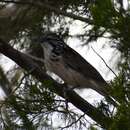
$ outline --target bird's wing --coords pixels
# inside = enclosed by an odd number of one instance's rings
[[[105,84],[106,84],[106,82],[97,70],[91,65],[79,54],[71,48],[67,46],[65,49],[64,54],[63,52],[64,61],[67,65],[68,66],[69,66],[75,70],[83,74],[85,77],[89,79],[89,78]]]
[[[79,54],[71,48],[70,47],[66,47],[64,52],[63,55],[64,63],[68,64],[65,66],[70,66],[72,68],[76,71],[78,71],[78,72],[83,74],[86,78],[91,79],[95,81],[98,81],[96,82],[101,84],[99,85],[103,84],[103,86],[99,86],[97,89],[97,87],[91,88],[93,89],[99,93],[100,94],[106,97],[113,105],[117,105],[115,101],[113,100],[109,94],[109,91],[106,91],[109,89],[105,88],[109,86],[108,85],[106,82],[97,70],[91,65]]]

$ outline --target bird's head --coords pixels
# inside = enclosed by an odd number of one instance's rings
[[[62,41],[62,37],[61,39],[60,36],[55,33],[47,33],[41,36],[38,36],[40,37],[33,39],[36,41],[34,42],[40,43],[40,45],[45,49],[43,50],[47,50],[56,51],[54,52],[58,53],[62,52],[66,45],[65,44],[63,40]]]

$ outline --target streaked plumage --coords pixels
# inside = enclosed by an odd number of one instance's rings
[[[107,84],[106,82],[97,70],[91,65],[79,54],[74,50],[64,43],[64,41],[55,34],[48,34],[39,38],[38,41],[41,45],[43,49],[44,53],[44,61],[46,69],[54,73],[60,77],[64,82],[71,86],[79,88],[90,88],[96,91],[105,97],[108,96],[107,89]]]

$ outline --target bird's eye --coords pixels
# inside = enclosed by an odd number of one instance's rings
[[[63,48],[61,46],[57,45],[56,47],[55,45],[55,50],[61,50]]]
[[[63,44],[59,44],[60,47],[63,47]]]
[[[61,43],[57,44],[56,48],[58,48],[63,49],[64,47],[65,46]]]

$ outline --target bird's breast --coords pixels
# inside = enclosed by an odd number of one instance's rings
[[[51,72],[52,72],[57,75],[66,83],[75,87],[86,88],[92,88],[92,84],[94,84],[94,87],[96,83],[85,77],[83,75],[76,71],[72,69],[63,62],[62,58],[60,58],[56,61],[53,61],[49,59],[46,59],[45,64],[46,69],[50,71]]]

